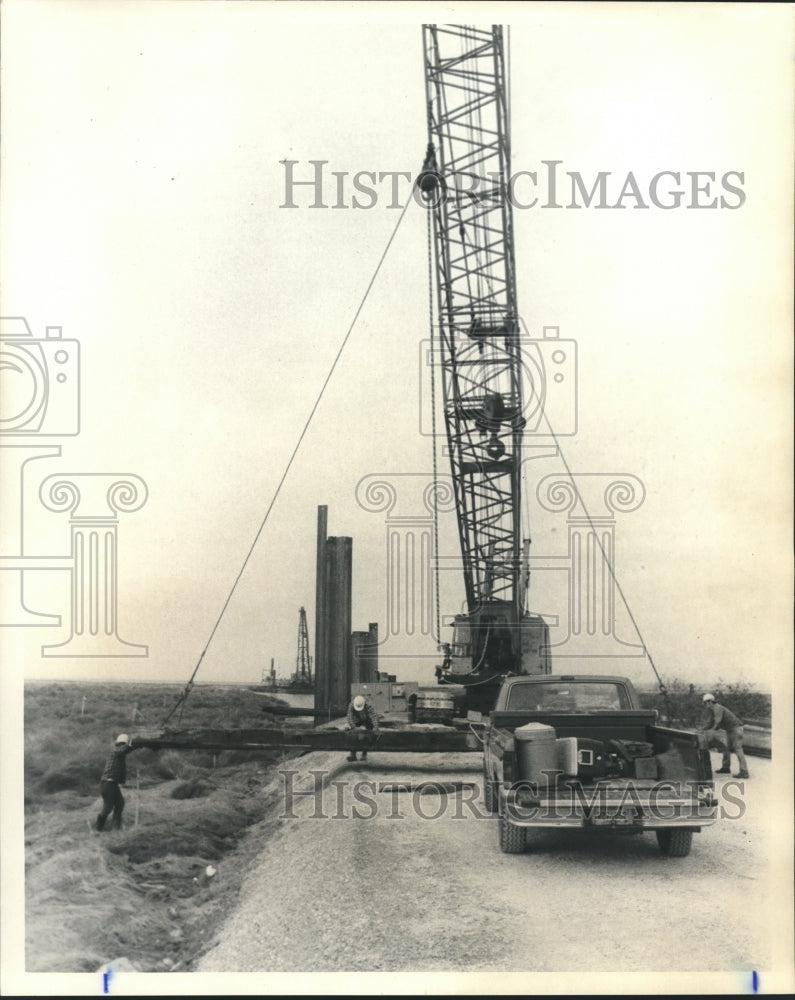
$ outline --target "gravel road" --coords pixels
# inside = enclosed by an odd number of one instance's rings
[[[723,797],[727,817],[695,836],[690,857],[679,859],[661,856],[653,833],[635,837],[586,836],[574,831],[548,831],[530,853],[508,856],[499,851],[495,820],[483,816],[479,755],[373,754],[367,764],[347,764],[341,754],[313,753],[285,766],[299,770],[283,779],[294,795],[276,829],[265,842],[235,912],[226,921],[215,944],[199,963],[199,972],[436,970],[623,971],[755,970],[768,965],[773,920],[770,865],[774,843],[768,825],[771,762],[752,758],[752,777],[740,798],[737,782],[717,775],[718,785],[735,798]],[[451,790],[446,794],[406,790],[422,782],[438,782]],[[323,787],[311,770],[324,773]],[[403,790],[383,790],[385,785],[405,786]]]

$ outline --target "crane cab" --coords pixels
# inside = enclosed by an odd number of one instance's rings
[[[452,641],[445,647],[446,657],[440,673],[459,676],[473,674],[545,674],[550,672],[549,629],[543,617],[526,612],[516,624],[511,605],[506,602],[495,602],[483,607],[473,614],[459,614],[454,617]]]

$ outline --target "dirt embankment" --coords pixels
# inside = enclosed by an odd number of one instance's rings
[[[28,971],[87,972],[120,959],[139,971],[187,971],[212,942],[214,930],[235,901],[256,846],[243,835],[258,822],[257,846],[277,821],[268,818],[280,791],[274,768],[283,756],[277,751],[211,753],[139,750],[129,756],[123,831],[92,829],[101,801],[98,792],[99,775],[116,733],[150,729],[166,715],[179,690],[153,685],[62,685],[31,685],[26,692],[25,780],[26,914],[26,967]],[[241,688],[199,687],[191,695],[183,719],[196,726],[240,728],[266,725],[270,718],[262,712],[263,700]]]

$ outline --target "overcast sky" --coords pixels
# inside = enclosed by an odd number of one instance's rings
[[[38,485],[53,473],[134,473],[146,482],[149,499],[140,510],[118,516],[118,634],[148,647],[147,657],[44,658],[40,647],[69,638],[69,574],[52,570],[25,574],[26,607],[62,617],[62,626],[4,629],[5,660],[26,676],[187,681],[234,582],[302,431],[410,192],[406,180],[376,182],[371,208],[350,208],[356,172],[418,172],[427,145],[420,20],[433,17],[429,7],[239,4],[60,1],[3,4],[2,314],[26,317],[36,339],[52,324],[80,342],[81,430],[77,437],[45,438],[63,452],[30,464],[23,494],[26,556],[69,555],[69,516],[42,508]],[[791,114],[790,11],[763,5],[565,5],[491,5],[481,19],[510,21],[513,170],[537,173],[516,184],[517,199],[536,206],[515,210],[519,310],[533,338],[554,325],[578,355],[578,433],[560,440],[572,472],[637,477],[646,492],[639,509],[615,516],[615,574],[660,673],[697,683],[742,677],[765,688],[790,662]],[[316,506],[329,506],[329,534],[354,537],[353,628],[387,627],[387,514],[360,507],[356,484],[376,473],[398,483],[398,517],[426,516],[416,489],[432,472],[432,440],[422,430],[421,346],[428,333],[428,269],[424,211],[412,203],[402,222],[202,665],[198,680],[256,681],[273,656],[282,675],[294,669],[299,606],[306,606],[313,645]],[[569,613],[562,567],[568,545],[566,512],[543,511],[535,499],[539,480],[565,470],[560,456],[528,463],[525,504],[536,558],[530,605],[564,625]],[[397,633],[387,643],[400,677],[433,681],[434,637]],[[442,615],[455,614],[463,598],[452,513],[441,524]],[[341,202],[330,171],[340,172],[342,208],[314,208],[306,185],[286,199],[284,159],[296,160],[295,179],[312,178],[311,160],[325,160],[325,204]],[[607,170],[607,208],[570,208],[572,172],[589,188]],[[637,656],[609,664],[645,683],[654,680],[647,659]],[[618,600],[616,633],[627,644],[642,641]],[[549,206],[548,161],[558,160],[558,208]],[[19,504],[19,484],[6,475],[3,504]],[[645,205],[627,188],[630,172]]]

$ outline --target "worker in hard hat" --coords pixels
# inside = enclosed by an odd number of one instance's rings
[[[377,734],[379,730],[378,716],[371,705],[363,695],[357,695],[350,702],[347,713],[348,731],[360,728],[373,731]],[[356,751],[352,750],[346,759],[351,762],[355,762],[357,758]],[[367,761],[367,751],[361,751],[361,761]]]
[[[722,766],[715,772],[719,774],[731,774],[731,752],[735,753],[738,761],[739,771],[734,778],[750,778],[743,749],[743,725],[741,720],[727,708],[717,702],[713,694],[707,693],[703,695],[704,715],[699,730],[705,735],[708,747],[716,745],[722,750]],[[725,739],[721,732],[725,733]]]
[[[124,799],[121,788],[126,782],[127,775],[126,758],[129,753],[139,748],[127,734],[123,733],[117,736],[111,753],[107,757],[100,781],[100,791],[103,801],[102,809],[98,815],[96,823],[96,831],[103,831],[107,818],[112,812],[112,826],[116,829],[122,829],[122,815],[124,807]]]

